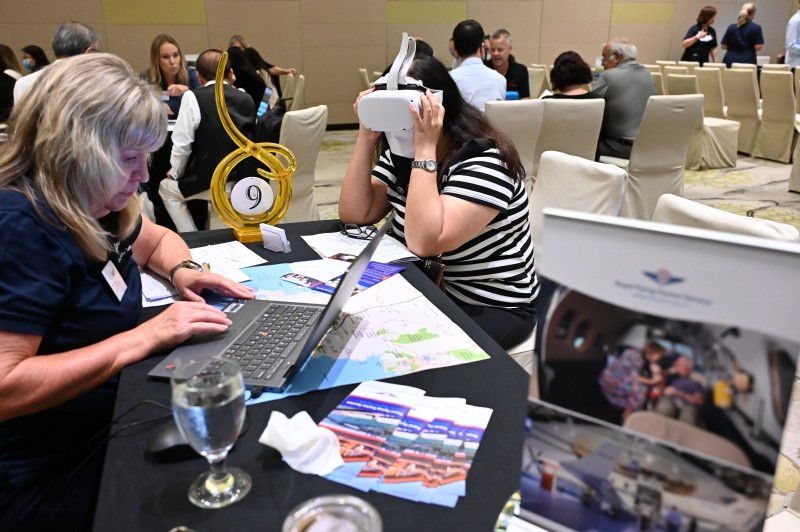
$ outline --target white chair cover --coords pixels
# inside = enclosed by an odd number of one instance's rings
[[[693,61],[683,61],[679,60],[678,62],[678,66],[682,66],[688,68],[688,73],[690,74],[694,74],[695,67],[696,68],[700,66],[699,62]]]
[[[651,70],[651,75],[657,91],[657,95],[662,95],[666,94],[664,81],[661,72],[652,72]]]
[[[769,159],[785,163],[790,162],[796,136],[794,124],[795,113],[793,111],[796,106],[793,84],[793,77],[792,72],[763,70],[760,79],[762,99],[761,114],[761,121],[752,154],[755,157]]]
[[[760,123],[758,108],[759,97],[756,88],[756,70],[744,69],[729,69],[723,72],[723,84],[727,107],[726,118],[741,123],[738,138],[738,151],[748,154],[752,153]]]
[[[667,66],[677,66],[677,62],[673,60],[658,60],[657,59],[656,64],[658,64],[661,71],[662,76],[665,76],[664,69]]]
[[[689,75],[690,73],[688,67],[682,66],[676,66],[664,65],[662,70],[662,74],[665,78],[671,74],[684,75]]]
[[[296,79],[295,87],[294,88],[293,99],[287,107],[287,111],[295,111],[303,109],[305,105],[304,96],[305,81],[305,77],[303,74],[299,74]]]
[[[601,162],[607,162],[628,168],[628,179],[625,200],[621,214],[626,217],[650,220],[659,197],[667,192],[683,196],[683,182],[687,153],[692,132],[702,120],[703,95],[681,95],[677,96],[651,96],[642,119],[640,130],[632,149],[630,162],[609,157],[601,157]]]
[[[696,75],[667,73],[667,94],[671,95],[692,94],[697,94],[700,92]]]
[[[767,71],[786,71],[791,72],[792,68],[791,64],[766,64],[762,66],[762,72]]]
[[[793,225],[735,214],[718,209],[690,200],[670,194],[664,194],[659,199],[651,221],[734,233],[746,235],[785,241],[798,241],[800,237],[800,231]]]
[[[722,82],[722,73],[720,69],[711,67],[700,67],[693,70],[697,79],[699,92],[704,95],[704,116],[707,117],[725,119],[724,106],[724,96]]]
[[[549,83],[547,79],[547,73],[546,69],[535,67],[527,67],[528,73],[530,93],[532,98],[538,98],[545,90],[549,90]]]
[[[294,98],[295,89],[296,85],[296,76],[293,74],[287,74],[289,75],[279,77],[283,85],[282,92],[284,99]],[[287,106],[290,106],[292,102],[287,100]]]
[[[525,100],[505,101],[487,101],[484,115],[500,130],[508,136],[517,149],[525,172],[525,186],[529,196],[532,190],[534,175],[532,171],[533,165],[533,155],[540,129],[544,113],[544,105],[546,100],[532,99]]]
[[[789,191],[800,192],[800,142],[796,142],[793,155],[793,161],[790,173],[789,186]],[[796,132],[800,132],[800,114],[795,114],[795,128]]]
[[[549,207],[569,209],[584,212],[617,216],[622,208],[626,185],[626,171],[614,165],[595,162],[587,159],[554,151],[548,151],[542,154],[538,177],[535,183],[530,205],[532,238],[533,238],[535,263],[540,262],[543,251],[541,241],[541,230],[544,208]]]
[[[724,63],[707,62],[703,64],[703,68],[716,68],[722,70],[728,69],[725,63]]]
[[[601,98],[583,100],[563,99],[544,99],[544,115],[533,153],[532,173],[534,177],[538,175],[538,170],[542,154],[547,151],[555,151],[584,158],[590,160],[594,160],[605,107],[605,100]]]
[[[297,111],[287,112],[284,116],[281,128],[279,144],[287,147],[294,154],[297,161],[297,169],[292,177],[292,197],[286,215],[281,219],[281,223],[319,220],[320,218],[314,195],[316,161],[325,132],[328,118],[328,109],[325,104]]]
[[[646,69],[652,73],[661,73],[661,69],[659,65],[657,64],[643,64],[643,65]]]

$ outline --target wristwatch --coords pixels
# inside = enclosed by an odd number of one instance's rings
[[[411,164],[411,168],[420,168],[430,172],[435,172],[437,169],[437,162],[432,159],[428,159],[420,161],[414,160]]]
[[[189,260],[184,260],[179,263],[170,270],[169,275],[169,281],[174,287],[173,277],[177,270],[182,268],[186,268],[190,269],[197,270],[204,273],[205,269],[201,265],[196,262]]]

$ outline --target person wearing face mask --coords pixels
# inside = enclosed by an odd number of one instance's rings
[[[338,207],[342,223],[375,224],[394,209],[391,220],[393,234],[407,245],[410,251],[421,257],[440,257],[444,267],[444,290],[474,321],[505,349],[521,343],[535,326],[535,307],[539,286],[535,273],[527,196],[523,184],[524,171],[515,147],[480,111],[465,100],[445,66],[435,57],[416,57],[410,64],[406,79],[418,80],[429,90],[421,96],[421,111],[413,103],[408,110],[415,126],[410,132],[383,132],[369,130],[361,123],[352,158],[343,181]],[[375,89],[361,92],[354,106],[357,114],[360,100]],[[441,90],[441,100],[431,90]]]
[[[50,63],[43,49],[36,45],[28,45],[22,49],[23,55],[22,66],[31,73],[39,71]]]
[[[188,90],[198,88],[201,84],[194,69],[187,69],[180,47],[174,38],[166,34],[159,34],[152,40],[150,54],[150,67],[141,74],[141,78],[156,86],[160,93],[166,95],[167,99],[163,105],[169,118],[176,118],[179,112],[182,95]]]
[[[231,323],[224,313],[205,303],[199,293],[210,288],[230,296],[252,298],[252,290],[192,263],[188,247],[178,235],[141,217],[136,193],[139,183],[147,180],[146,158],[164,140],[167,120],[159,99],[122,58],[109,54],[87,54],[65,59],[49,66],[11,114],[14,131],[0,153],[0,233],[4,237],[0,259],[0,419],[0,522],[3,530],[89,530],[104,452],[94,444],[103,441],[112,416],[117,374],[128,365],[183,342],[194,334],[222,334]],[[142,297],[139,265],[170,279],[183,298],[152,319],[139,323]]]

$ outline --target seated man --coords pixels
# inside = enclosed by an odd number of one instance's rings
[[[519,99],[526,99],[530,97],[529,79],[527,67],[516,62],[514,56],[510,54],[512,50],[511,35],[506,29],[499,29],[492,34],[490,42],[490,50],[491,60],[483,62],[486,66],[495,70],[506,78],[506,92],[516,92]]]
[[[176,122],[172,137],[171,168],[166,179],[160,183],[159,193],[179,232],[196,231],[197,227],[187,207],[187,199],[209,189],[213,173],[220,161],[237,147],[224,129],[216,108],[214,89],[215,78],[222,52],[213,48],[200,53],[196,64],[198,76],[204,86],[184,93],[181,104],[181,111]],[[247,138],[252,138],[255,124],[255,106],[251,97],[245,92],[236,89],[231,86],[235,81],[232,69],[226,64],[224,93],[226,106],[234,124]],[[235,179],[235,175],[228,178]]]
[[[605,99],[605,108],[596,157],[607,156],[629,159],[634,140],[638,134],[641,122],[649,97],[658,94],[651,75],[645,67],[636,62],[638,54],[637,47],[625,39],[616,38],[604,45],[602,52],[602,65],[604,70],[601,76],[596,80],[591,93]]]
[[[690,378],[693,368],[692,361],[686,357],[682,356],[675,360],[673,367],[673,374],[668,376],[665,380],[665,387],[662,395],[655,407],[655,412],[668,417],[675,418],[692,425],[697,425],[699,410],[704,404],[703,386],[698,382]]]
[[[453,35],[454,47],[461,60],[459,67],[451,71],[450,73],[465,100],[484,113],[486,101],[505,100],[506,80],[501,74],[485,66],[482,61],[484,50],[483,38],[484,34],[481,26],[476,20],[466,20],[461,22],[454,28]]]

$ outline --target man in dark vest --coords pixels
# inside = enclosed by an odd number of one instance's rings
[[[187,201],[209,189],[214,170],[224,157],[238,148],[224,129],[215,104],[214,82],[222,51],[210,48],[199,55],[196,65],[198,76],[204,86],[185,93],[182,98],[181,109],[172,136],[173,146],[170,159],[171,167],[166,179],[160,183],[159,193],[179,232],[196,231],[197,227],[187,207]],[[224,95],[227,108],[234,125],[248,138],[253,138],[256,114],[254,102],[247,93],[234,88],[235,77],[230,66],[226,65]],[[244,162],[233,171],[242,174]],[[237,175],[230,175],[229,180],[236,179]],[[250,174],[243,174],[238,177],[245,177]]]

